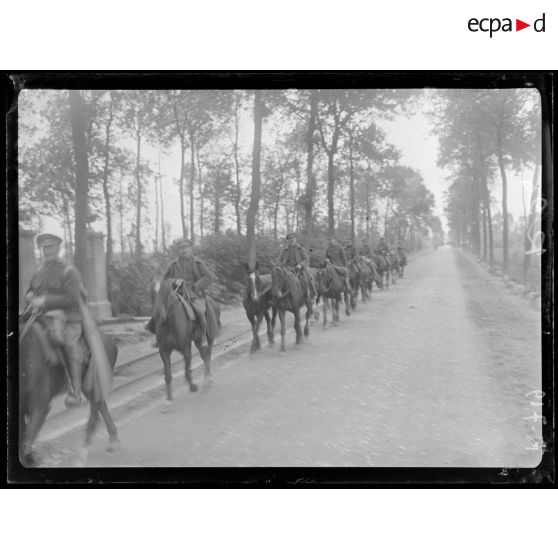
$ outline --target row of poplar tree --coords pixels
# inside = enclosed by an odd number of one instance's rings
[[[418,171],[400,164],[400,151],[387,141],[380,122],[412,109],[421,92],[409,90],[241,90],[104,91],[43,91],[41,96],[29,97],[20,121],[19,190],[20,222],[29,224],[40,214],[61,216],[76,267],[85,266],[86,223],[99,213],[106,225],[108,265],[112,262],[116,245],[140,258],[151,240],[155,249],[165,249],[170,242],[165,224],[165,204],[170,202],[163,194],[161,168],[146,155],[146,145],[166,153],[178,149],[180,161],[174,185],[180,204],[182,236],[193,239],[223,232],[223,221],[228,219],[237,235],[246,235],[248,261],[254,266],[256,234],[268,234],[277,239],[280,230],[300,230],[302,242],[309,245],[315,232],[342,233],[353,240],[360,235],[372,240],[375,233],[410,244],[430,229],[441,235],[440,219],[432,216],[434,200]],[[251,156],[242,144],[242,125],[248,121],[251,125]],[[145,238],[148,224],[154,227],[154,239]],[[154,211],[146,201],[155,199]]]

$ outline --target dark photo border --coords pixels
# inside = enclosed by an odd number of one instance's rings
[[[277,71],[271,72],[249,71],[169,72],[148,71],[136,72],[62,72],[4,71],[2,77],[3,124],[6,128],[1,140],[6,154],[6,215],[7,317],[7,373],[5,377],[7,400],[7,483],[13,487],[92,487],[125,487],[137,485],[144,487],[284,487],[451,486],[456,487],[493,486],[497,487],[548,486],[555,483],[555,466],[554,290],[552,278],[554,269],[553,238],[554,192],[554,133],[556,73],[551,71],[446,71]],[[542,339],[543,440],[545,445],[541,463],[534,469],[468,468],[291,468],[287,467],[235,468],[23,468],[18,459],[18,251],[18,180],[17,171],[18,149],[18,94],[23,89],[273,89],[300,88],[310,89],[381,88],[518,88],[537,87],[542,100],[542,196],[548,203],[541,216],[544,241],[541,265],[542,304],[541,313]]]

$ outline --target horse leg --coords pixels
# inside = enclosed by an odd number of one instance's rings
[[[350,316],[351,315],[350,306],[350,296],[348,291],[344,291],[343,296],[345,304],[345,312],[347,316]]]
[[[277,315],[277,308],[276,306],[272,306],[271,327],[271,341],[270,345],[274,345],[274,333]]]
[[[269,347],[273,346],[274,342],[273,335],[273,331],[271,325],[271,321],[268,310],[266,310],[263,315],[266,321],[266,328],[268,340],[268,343]]]
[[[285,310],[280,308],[279,313],[280,322],[281,336],[281,351],[284,352],[286,351],[285,340]]]
[[[296,309],[294,313],[294,327],[296,336],[296,340],[295,342],[297,345],[301,343],[302,339],[302,334],[300,324],[300,309]]]
[[[92,442],[93,436],[98,422],[99,416],[99,403],[91,400],[90,403],[90,414],[89,419],[86,425],[85,436],[85,447],[89,448]]]
[[[50,404],[42,402],[36,401],[30,407],[29,421],[27,431],[23,441],[21,451],[23,459],[22,460],[24,466],[36,466],[40,461],[33,451],[33,444],[41,428],[42,427],[50,409]]]
[[[256,326],[256,322],[254,318],[254,315],[250,312],[246,311],[246,314],[250,322],[253,335],[253,338],[252,343],[250,348],[250,352],[251,354],[259,350],[259,339],[257,333]]]
[[[323,327],[326,328],[327,326],[327,313],[328,307],[327,309],[328,303],[328,298],[324,296],[323,299],[323,309],[322,307],[323,313]]]
[[[252,354],[261,349],[259,338],[259,328],[261,321],[259,314],[256,320],[253,315],[250,315],[249,318],[252,326],[253,340],[251,345],[250,352]]]
[[[336,299],[332,299],[332,322],[336,327],[340,321],[339,314],[340,298],[334,298]],[[347,303],[347,300],[345,300],[345,303]]]
[[[309,319],[313,312],[313,307],[312,303],[306,305],[306,317],[304,331],[304,336],[307,337],[309,336]]]
[[[194,383],[192,378],[191,363],[191,339],[187,339],[184,345],[183,350],[184,361],[185,371],[185,379],[189,386],[190,392],[196,392],[198,388],[196,384]],[[202,358],[205,362],[205,354],[209,348],[202,349],[196,344]]]
[[[211,356],[213,344],[213,339],[211,339],[205,349],[200,347],[200,342],[195,340],[195,344],[199,351],[203,361],[204,365],[204,377],[203,381],[202,388],[205,389],[209,388],[213,383],[211,371]],[[194,390],[191,387],[193,383],[189,382],[191,391],[195,391],[197,390],[196,385]],[[191,374],[190,379],[191,381]]]
[[[172,386],[172,375],[171,370],[170,351],[166,351],[160,346],[159,350],[161,358],[163,362],[164,368],[164,377],[166,385],[167,393],[167,401],[173,401]]]
[[[99,404],[99,410],[107,429],[109,436],[109,446],[107,447],[107,451],[116,451],[120,449],[120,444],[117,433],[117,429],[113,421],[109,411],[108,406],[105,400],[102,400]]]

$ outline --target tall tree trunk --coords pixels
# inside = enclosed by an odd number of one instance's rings
[[[255,269],[256,259],[256,242],[255,231],[256,217],[259,205],[261,184],[261,141],[263,117],[265,109],[262,98],[262,92],[256,89],[254,97],[254,136],[252,160],[252,178],[251,197],[247,215],[247,255],[248,263],[251,269]]]
[[[295,225],[297,233],[299,232],[300,224],[300,209],[299,205],[300,195],[300,188],[301,184],[300,167],[297,161],[296,174],[296,191],[294,207],[295,215]],[[288,215],[288,209],[287,212]]]
[[[195,134],[192,129],[190,132],[190,151],[191,155],[190,166],[190,180],[189,187],[190,209],[190,227],[191,239],[194,244],[195,238],[195,228],[194,205],[194,197],[195,175],[196,170],[195,163]]]
[[[509,266],[509,249],[508,226],[507,194],[507,179],[504,160],[502,147],[500,138],[498,138],[498,160],[502,182],[502,201],[503,223],[502,239],[503,241],[503,272],[507,274]]]
[[[141,126],[138,121],[138,127],[136,132],[137,146],[136,167],[135,172],[137,184],[136,220],[135,250],[136,257],[140,257],[142,252],[141,233],[141,210],[143,201],[142,196],[142,186],[140,172],[141,135]]]
[[[111,202],[108,186],[110,155],[110,135],[113,118],[113,100],[111,93],[109,108],[109,117],[105,129],[105,148],[104,159],[103,180],[102,185],[105,202],[107,239],[106,240],[106,259],[107,281],[107,288],[110,296],[111,289],[110,278],[108,271],[112,265],[113,257],[112,219]]]
[[[165,253],[166,250],[166,240],[165,229],[164,208],[164,204],[163,187],[162,178],[160,178],[159,183],[160,206],[161,216],[161,232],[162,248]]]
[[[355,196],[354,179],[353,156],[353,138],[352,131],[349,127],[349,150],[350,172],[350,210],[351,232],[351,241],[355,246]]]
[[[200,198],[200,216],[199,220],[200,240],[204,235],[204,230],[203,226],[204,220],[204,201],[203,188],[202,171],[200,159],[200,152],[199,148],[196,152],[197,165],[198,173],[198,191]]]
[[[334,151],[330,150],[328,153],[328,175],[327,194],[328,216],[328,235],[334,235],[335,233],[334,201]]]
[[[181,166],[179,182],[180,203],[181,215],[182,234],[184,239],[188,237],[188,231],[186,219],[184,199],[184,177],[185,155],[185,151],[186,147],[183,133],[180,137],[181,151]]]
[[[120,180],[119,187],[119,204],[118,208],[119,212],[120,225],[119,229],[120,235],[120,244],[121,258],[123,257],[125,250],[124,222],[124,199],[122,186],[122,182]]]
[[[83,99],[79,91],[72,89],[69,93],[70,116],[72,131],[72,137],[75,167],[75,241],[74,265],[84,277],[87,271],[87,247],[86,220],[88,212],[88,183],[89,175],[87,146],[85,134],[87,127],[87,121]]]
[[[307,160],[305,202],[304,206],[305,212],[305,246],[308,250],[311,244],[313,229],[313,212],[315,185],[315,180],[313,171],[314,151],[314,135],[316,127],[318,104],[318,90],[311,90],[310,97],[310,111],[309,122],[306,141],[307,151]]]
[[[156,175],[155,180],[155,203],[156,215],[155,228],[154,251],[157,254],[159,250],[159,194],[159,189],[158,182],[159,184],[159,179]]]
[[[278,217],[279,205],[279,201],[276,200],[275,206],[273,212],[273,231],[274,241],[277,242],[278,238]]]
[[[242,234],[241,217],[240,204],[241,206],[241,198],[240,169],[238,154],[239,119],[238,115],[239,103],[238,97],[235,97],[235,116],[234,123],[235,129],[234,152],[236,191],[234,202],[236,221],[237,233],[239,236]]]
[[[488,182],[485,165],[481,170],[481,179],[482,195],[486,212],[486,216],[488,237],[488,251],[489,253],[488,258],[489,266],[492,270],[494,266],[494,248],[493,229],[491,212],[490,201],[490,194],[488,186]]]
[[[524,250],[523,273],[523,283],[526,284],[531,261],[531,256],[530,252],[532,248],[532,243],[531,238],[534,238],[532,231],[534,227],[536,219],[536,203],[539,191],[538,177],[540,165],[537,161],[533,176],[530,203],[529,207],[530,209],[528,220],[525,230],[524,239]]]
[[[65,225],[64,230],[67,231],[67,240],[65,243],[65,254],[67,259],[69,263],[72,263],[74,255],[73,252],[73,247],[72,226],[71,222],[70,209],[67,197],[63,189],[62,192],[63,208]]]
[[[221,216],[220,197],[220,188],[218,184],[216,184],[214,194],[214,234],[219,236],[220,232],[220,220]]]
[[[370,184],[368,178],[366,181],[366,241],[369,246],[371,239],[370,233],[371,229],[371,214],[370,191]]]

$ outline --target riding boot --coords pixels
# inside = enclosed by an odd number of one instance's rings
[[[198,306],[199,302],[195,302],[193,305],[195,309],[197,321],[198,330],[200,335],[200,346],[204,349],[208,347],[207,332],[207,323],[205,315],[205,309]]]
[[[75,356],[73,347],[64,346],[64,354],[70,377],[71,382],[67,396],[65,400],[65,405],[68,407],[76,407],[81,405],[81,393],[82,389],[81,386],[82,364]]]

